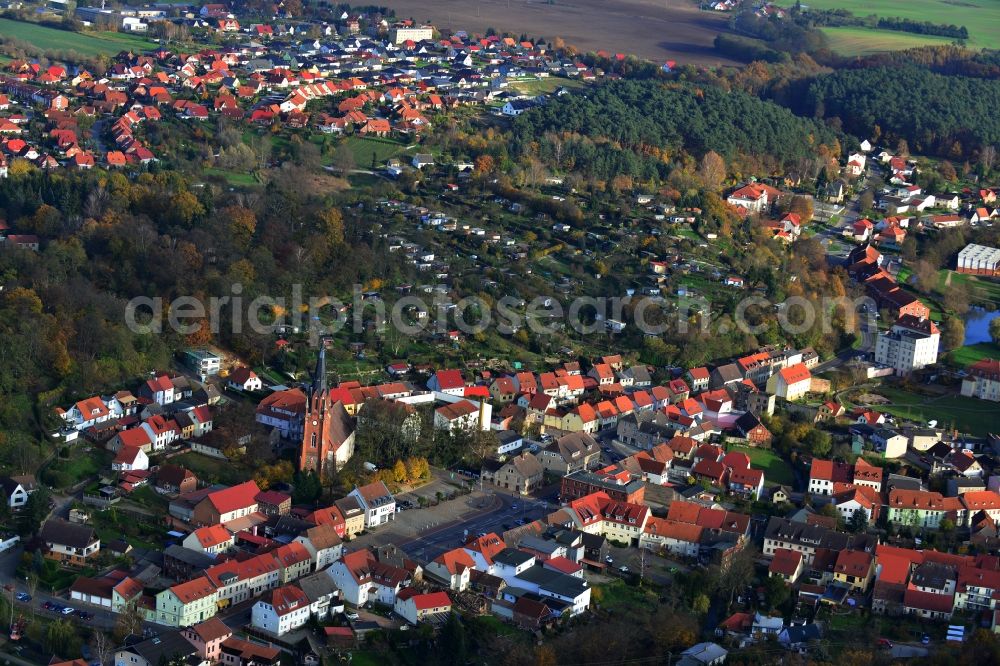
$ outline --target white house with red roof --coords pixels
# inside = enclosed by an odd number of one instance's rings
[[[102,398],[98,396],[93,396],[76,403],[67,410],[56,409],[57,414],[70,426],[78,430],[83,430],[113,417],[111,410]]]
[[[298,586],[289,584],[273,590],[263,598],[257,601],[252,608],[251,623],[253,627],[264,631],[274,636],[281,636],[306,624],[310,616],[310,602],[307,596]]]
[[[961,395],[1000,403],[1000,360],[983,359],[973,364],[967,369],[968,375],[962,382]]]
[[[396,598],[394,606],[394,611],[412,625],[431,620],[435,616],[444,617],[451,612],[452,602],[446,592],[440,591],[420,594],[415,588],[407,588],[400,591]]]
[[[263,385],[261,379],[250,369],[244,366],[240,366],[232,371],[227,378],[227,386],[234,389],[245,391],[258,391],[262,389]]]
[[[778,577],[790,584],[794,584],[803,572],[804,566],[803,558],[801,552],[785,548],[777,548],[774,553],[773,557],[769,566],[769,575],[773,577]]]
[[[833,502],[842,519],[846,522],[851,521],[859,511],[863,513],[865,521],[872,524],[878,520],[882,504],[880,494],[869,486],[857,485],[851,485],[834,492]]]
[[[149,466],[149,460],[145,452],[140,447],[130,446],[126,446],[119,451],[112,463],[112,470],[117,471],[125,471],[148,470]]]
[[[214,556],[229,550],[234,545],[234,536],[223,525],[209,525],[197,529],[182,540],[182,545],[186,548]]]
[[[456,369],[448,369],[444,370],[438,370],[428,381],[427,385],[430,390],[444,393],[460,397],[464,397],[466,384],[464,379],[460,370]]]
[[[769,378],[767,384],[767,391],[779,397],[789,401],[793,401],[803,397],[810,391],[812,379],[810,371],[804,363],[799,363],[780,370]]]
[[[874,229],[873,223],[869,220],[865,218],[856,221],[846,227],[844,235],[858,242],[865,242],[871,237]]]
[[[393,605],[399,592],[411,583],[412,575],[407,570],[385,563],[379,562],[369,550],[360,550],[345,555],[325,570],[342,594],[342,600],[356,607],[362,606],[372,599],[384,604]]]
[[[729,204],[736,207],[745,209],[750,213],[761,213],[769,209],[777,200],[781,193],[777,189],[761,183],[750,183],[739,188],[726,197]]]
[[[814,458],[811,463],[808,490],[809,494],[822,495],[833,495],[835,484],[851,484],[853,480],[853,469],[850,464]]]
[[[180,437],[180,430],[175,420],[171,419],[167,419],[161,415],[153,415],[141,424],[140,428],[145,430],[153,444],[153,450],[156,451],[164,448]]]
[[[249,515],[259,510],[256,498],[261,491],[254,481],[250,480],[241,484],[209,493],[194,508],[192,515],[193,522],[202,525],[224,524]]]
[[[425,576],[438,581],[449,589],[460,592],[468,588],[472,570],[475,570],[476,564],[471,555],[463,548],[456,548],[443,553],[425,566],[424,571]]]
[[[116,434],[108,443],[108,448],[113,451],[119,451],[129,448],[138,448],[147,453],[153,451],[153,440],[145,429],[140,427],[124,430]]]
[[[149,399],[158,404],[163,405],[168,405],[181,398],[180,392],[176,390],[172,380],[167,374],[161,374],[156,377],[145,382],[140,388],[140,397]]]
[[[495,556],[506,548],[506,544],[501,537],[492,532],[479,537],[470,538],[462,548],[472,558],[476,571],[493,574]]]

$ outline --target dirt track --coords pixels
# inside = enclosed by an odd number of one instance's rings
[[[439,27],[482,33],[488,28],[550,40],[558,37],[584,51],[607,50],[613,52],[623,52],[659,61],[674,59],[679,63],[716,64],[737,64],[714,53],[712,44],[716,34],[725,30],[727,15],[701,11],[689,0],[554,0],[550,3],[546,0],[385,0],[381,3],[394,9],[398,17],[430,22]]]

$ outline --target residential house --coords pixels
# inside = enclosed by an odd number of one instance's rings
[[[270,591],[268,595],[256,602],[252,608],[251,623],[253,627],[274,636],[281,636],[306,624],[310,617],[310,601],[303,591],[295,585],[289,584]]]
[[[802,362],[782,369],[768,379],[767,384],[767,391],[779,397],[789,401],[794,401],[803,397],[810,391],[812,380],[810,371]]]
[[[538,459],[545,470],[562,476],[578,470],[590,469],[599,462],[601,450],[600,446],[592,436],[583,432],[574,432],[560,437],[538,452]]]
[[[360,608],[371,600],[390,605],[394,604],[397,594],[412,581],[412,574],[405,569],[378,561],[370,550],[360,550],[345,555],[325,570],[341,593],[344,601]]]
[[[485,461],[482,471],[482,479],[501,488],[523,494],[528,494],[541,486],[545,469],[537,457],[528,451],[525,451],[501,464],[490,460]]]
[[[88,565],[99,552],[101,547],[101,542],[94,529],[90,526],[68,522],[60,518],[50,518],[43,525],[39,533],[39,538],[43,545],[43,553],[44,557],[63,563],[80,566]]]
[[[249,515],[258,511],[258,504],[256,498],[261,491],[253,480],[231,487],[211,492],[195,505],[192,515],[191,522],[198,525],[207,525],[224,524]]]
[[[429,621],[435,617],[442,618],[447,616],[451,611],[452,603],[446,592],[440,591],[420,594],[415,588],[405,588],[397,595],[393,609],[411,625],[416,625],[424,621]]]
[[[149,466],[149,460],[146,454],[141,448],[137,447],[127,446],[119,450],[111,465],[113,471],[123,472],[141,470],[148,470]]]
[[[476,567],[476,562],[464,548],[457,548],[443,553],[424,567],[425,576],[447,588],[460,593],[469,587],[471,573]]]
[[[0,488],[2,488],[4,499],[8,507],[13,511],[17,511],[26,505],[29,496],[37,487],[36,481],[34,476],[30,474],[10,477],[0,477]]]
[[[367,513],[357,498],[351,494],[346,497],[334,501],[334,504],[344,519],[344,537],[348,539],[352,539],[358,534],[364,531]]]
[[[779,577],[787,583],[791,585],[795,584],[804,571],[802,552],[783,548],[777,548],[774,553],[768,570],[770,576]]]
[[[395,499],[383,482],[377,481],[361,487],[355,487],[349,495],[354,497],[365,513],[365,529],[371,529],[394,519],[396,504]]]
[[[259,391],[263,389],[263,384],[260,378],[250,369],[245,366],[239,366],[230,372],[226,380],[226,384],[229,388],[246,392]]]
[[[968,375],[963,379],[961,387],[961,395],[1000,403],[1000,360],[983,359],[966,368]]]
[[[834,581],[846,586],[853,591],[865,593],[872,582],[875,571],[875,559],[871,553],[861,550],[843,550],[838,553],[834,570]]]
[[[181,630],[181,635],[194,646],[200,658],[211,663],[218,663],[221,659],[221,645],[233,635],[233,631],[217,617],[213,617],[207,620]]]
[[[218,598],[216,588],[207,577],[202,576],[173,586],[157,594],[155,621],[160,624],[177,627],[191,626],[213,617],[218,610],[217,603]]]

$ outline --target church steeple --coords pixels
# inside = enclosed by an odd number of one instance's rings
[[[316,364],[311,390],[311,398],[321,397],[323,400],[328,392],[326,376],[325,349],[325,340],[321,340],[321,344]]]

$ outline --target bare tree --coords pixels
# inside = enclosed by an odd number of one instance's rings
[[[143,614],[135,601],[130,601],[123,607],[119,613],[117,622],[114,631],[115,637],[120,641],[131,635],[140,636],[142,631]]]
[[[113,642],[107,634],[98,630],[93,633],[90,644],[94,657],[99,660],[101,664],[106,664],[110,663],[113,657],[115,646]]]

